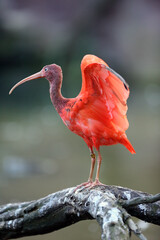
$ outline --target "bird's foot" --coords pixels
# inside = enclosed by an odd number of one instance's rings
[[[96,186],[106,186],[106,185],[100,182],[99,179],[97,179],[93,182],[92,180],[88,180],[88,181],[83,183],[79,185],[77,185],[77,186],[74,190],[75,193],[78,189],[79,190],[84,187],[85,188],[89,188],[90,189]]]
[[[78,184],[74,191],[75,192],[81,188],[83,187],[87,188],[91,186],[93,183],[93,181],[92,180],[88,180],[88,181],[83,183],[79,185]]]
[[[92,184],[88,187],[91,188],[97,186],[106,186],[106,185],[100,182],[99,179],[95,179],[95,181],[91,183]]]

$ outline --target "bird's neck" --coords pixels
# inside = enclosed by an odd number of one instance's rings
[[[62,110],[65,106],[68,101],[67,99],[62,96],[61,91],[62,82],[62,78],[59,79],[53,83],[52,81],[50,84],[50,96],[52,103],[59,114],[60,114]]]

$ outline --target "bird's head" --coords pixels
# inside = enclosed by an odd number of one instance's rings
[[[53,84],[60,81],[62,78],[62,71],[61,67],[55,64],[50,64],[52,65],[47,65],[42,68],[42,70],[24,79],[20,81],[12,87],[12,88],[9,92],[9,94],[11,94],[15,88],[24,83],[28,81],[40,78],[45,78],[50,82],[48,83]]]

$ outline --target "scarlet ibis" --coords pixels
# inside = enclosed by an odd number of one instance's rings
[[[50,97],[53,104],[66,126],[72,131],[84,139],[90,151],[91,161],[91,167],[88,181],[85,185],[95,185],[100,184],[99,175],[102,158],[100,152],[100,146],[105,145],[122,144],[133,154],[135,151],[128,139],[125,133],[129,126],[126,114],[128,108],[127,105],[127,100],[129,96],[129,87],[125,80],[117,73],[112,69],[101,59],[93,55],[85,55],[82,60],[81,64],[82,80],[82,87],[78,96],[74,98],[64,98],[61,93],[62,77],[63,79],[61,66],[54,64],[44,66],[41,71],[30,76],[20,81],[10,90],[9,94],[11,94],[14,89],[22,83],[39,78],[45,78],[49,81],[50,89]],[[95,181],[93,183],[93,174],[96,158],[93,149],[98,150],[97,168]]]

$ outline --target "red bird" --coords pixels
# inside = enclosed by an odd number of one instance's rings
[[[10,91],[10,94],[16,87],[25,82],[39,78],[45,78],[49,81],[50,89],[50,97],[53,104],[66,126],[72,131],[83,138],[89,148],[91,157],[91,167],[88,182],[84,183],[83,185],[93,186],[94,185],[100,184],[99,177],[101,162],[100,145],[111,145],[119,143],[122,144],[133,154],[135,151],[128,139],[125,133],[129,126],[126,114],[128,108],[126,103],[129,96],[129,86],[121,76],[112,69],[101,59],[93,55],[85,55],[81,62],[82,80],[82,87],[78,96],[74,98],[64,98],[61,93],[62,77],[62,70],[60,66],[53,64],[43,67],[41,71],[26,78],[17,83]],[[93,172],[96,158],[93,149],[95,148],[98,152],[97,165],[97,169],[95,181],[93,183]]]

